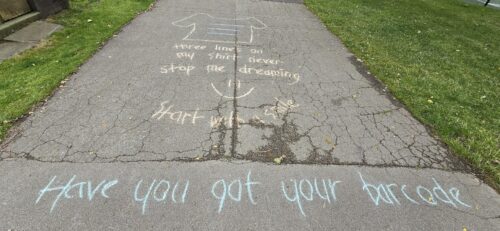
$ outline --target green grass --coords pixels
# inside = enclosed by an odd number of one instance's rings
[[[345,45],[360,59],[375,76],[385,83],[393,94],[408,107],[415,117],[432,128],[453,151],[466,159],[481,172],[488,182],[498,190],[500,183],[500,86],[500,10],[487,8],[474,4],[468,4],[461,0],[309,0],[305,0],[306,4]]]
[[[59,86],[62,81],[77,70],[99,47],[125,24],[135,17],[140,12],[148,9],[154,0],[70,0],[71,9],[63,11],[49,20],[62,25],[64,29],[56,33],[38,47],[25,52],[18,56],[0,63],[0,140],[4,137],[7,131],[14,121],[26,114],[33,106],[47,97]]]

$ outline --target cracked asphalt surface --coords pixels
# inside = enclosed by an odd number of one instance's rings
[[[31,230],[75,229],[80,230],[124,229],[215,230],[463,230],[496,230],[500,228],[500,196],[470,173],[470,169],[458,159],[399,103],[386,90],[339,41],[299,1],[231,0],[183,1],[159,0],[151,10],[138,16],[86,63],[44,104],[12,130],[0,147],[0,229]],[[161,179],[190,182],[186,202],[149,203],[147,208],[133,195],[139,181],[154,182]],[[73,175],[77,180],[97,185],[105,179],[119,182],[107,194],[97,189],[95,198],[76,185],[60,195],[53,189],[50,195],[41,192],[53,178],[63,186]],[[230,192],[221,209],[217,180],[249,179],[249,174],[258,183],[253,192],[246,183],[247,196],[240,185],[239,201],[230,185],[221,190]],[[315,182],[309,198],[302,185],[317,179],[339,180],[335,195],[332,190],[325,202]],[[286,198],[280,186],[285,184],[292,193],[294,179],[300,182],[298,194],[304,204]],[[435,189],[438,181],[454,203],[447,202]],[[366,177],[375,187],[367,187]],[[55,199],[59,205],[50,210]],[[337,197],[333,204],[329,196]],[[411,198],[426,198],[419,202]],[[395,187],[399,194],[390,190]]]

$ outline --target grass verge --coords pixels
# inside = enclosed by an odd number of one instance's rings
[[[500,11],[465,2],[461,0],[356,0],[342,1],[320,0],[305,0],[307,7],[322,20],[329,30],[336,34],[355,55],[360,58],[371,72],[387,85],[393,95],[406,105],[416,118],[430,126],[454,152],[468,160],[495,189],[500,189],[500,21]]]
[[[147,9],[155,0],[70,0],[71,9],[66,10],[48,20],[64,26],[62,30],[56,33],[47,40],[40,43],[38,47],[27,51],[15,57],[0,63],[0,142],[14,122],[28,112],[34,105],[43,100],[53,92],[63,80],[73,73],[106,41],[116,32],[139,13]]]

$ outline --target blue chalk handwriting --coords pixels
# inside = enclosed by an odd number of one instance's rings
[[[412,197],[408,192],[406,184],[400,185],[394,183],[388,184],[382,183],[374,184],[368,182],[362,174],[358,172],[359,177],[362,184],[362,189],[366,192],[373,203],[377,206],[383,204],[387,204],[395,206],[400,205],[405,201],[409,201],[410,203],[418,205],[425,204],[433,206],[437,206],[440,202],[457,208],[461,206],[469,208],[472,207],[461,200],[460,198],[460,193],[459,189],[452,187],[446,191],[435,178],[432,178],[434,185],[431,189],[421,185],[416,186],[414,190],[412,190],[416,195]]]
[[[118,180],[103,180],[94,187],[92,181],[75,181],[77,176],[73,175],[64,185],[58,182],[56,183],[57,176],[53,176],[49,183],[42,189],[38,193],[38,197],[34,204],[38,204],[42,199],[47,194],[51,192],[58,192],[52,203],[50,211],[51,212],[55,209],[58,203],[62,199],[88,199],[89,202],[93,200],[96,195],[100,195],[104,198],[109,198],[108,191],[114,186],[118,184]]]
[[[290,196],[287,191],[287,187],[285,182],[281,180],[281,187],[284,198],[289,202],[296,203],[299,210],[302,215],[306,217],[303,207],[303,200],[311,202],[315,199],[315,195],[320,199],[325,201],[329,204],[337,200],[336,195],[336,185],[342,181],[334,181],[330,179],[321,179],[318,185],[318,179],[314,178],[312,182],[308,179],[303,179],[299,180],[293,179],[289,179],[292,183],[292,191]]]
[[[358,171],[358,177],[362,191],[361,197],[367,197],[376,207],[383,206],[403,206],[409,204],[413,205],[438,206],[447,206],[460,209],[472,207],[464,200],[460,190],[452,185],[443,185],[433,177],[428,180],[428,184],[409,185],[390,182],[380,182],[369,176],[365,176]],[[50,214],[64,201],[83,200],[91,202],[97,198],[107,199],[112,196],[113,189],[120,182],[116,179],[106,179],[98,181],[86,180],[79,180],[77,175],[66,178],[55,175],[38,193],[35,204],[50,203]],[[281,189],[278,193],[305,218],[307,206],[314,202],[319,201],[326,205],[334,205],[337,201],[337,189],[340,181],[327,178],[306,178],[296,179],[292,178],[280,181]],[[150,206],[183,204],[187,202],[190,184],[190,180],[181,180],[154,179],[148,180],[138,179],[132,193],[132,202],[140,207],[141,214],[146,214]],[[216,211],[220,214],[229,204],[236,205],[242,202],[252,205],[257,205],[255,190],[256,186],[262,184],[251,177],[253,171],[249,170],[245,176],[230,178],[219,178],[212,182],[210,193],[216,204]]]
[[[218,201],[218,213],[221,213],[225,205],[225,203],[229,198],[229,200],[237,203],[241,202],[243,197],[242,195],[244,191],[242,186],[245,186],[246,191],[248,200],[252,205],[256,205],[256,203],[253,194],[253,186],[256,185],[261,184],[260,182],[256,182],[251,179],[251,171],[249,171],[245,179],[236,179],[229,181],[225,179],[220,179],[214,182],[212,186],[211,192],[213,197]]]
[[[156,202],[161,202],[165,204],[169,201],[169,194],[170,196],[170,201],[174,203],[180,203],[185,204],[188,193],[189,187],[189,180],[185,181],[185,183],[178,181],[174,183],[164,179],[160,180],[155,179],[150,183],[145,192],[141,189],[143,183],[142,179],[137,182],[134,192],[133,201],[141,204],[141,211],[144,216],[146,212],[149,201]],[[150,200],[150,196],[152,196],[153,200]],[[182,191],[178,189],[180,187]],[[141,191],[143,191],[142,196]]]

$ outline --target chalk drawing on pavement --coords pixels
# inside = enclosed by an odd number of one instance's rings
[[[195,41],[215,42],[224,43],[230,43],[251,44],[253,41],[255,29],[263,29],[268,27],[261,21],[253,17],[239,18],[225,18],[215,17],[205,13],[197,13],[172,23],[174,26],[186,28],[191,27],[191,31],[182,40]]]
[[[347,200],[365,207],[384,209],[411,206],[427,206],[436,207],[441,206],[456,210],[463,210],[470,209],[474,206],[463,200],[471,196],[462,195],[460,189],[449,183],[442,184],[435,178],[431,176],[426,183],[415,182],[411,185],[389,178],[385,178],[387,183],[368,175],[364,175],[359,171],[352,175],[356,178],[334,179],[329,177],[307,176],[300,178],[285,178],[269,182],[261,176],[253,176],[251,168],[244,174],[233,176],[217,177],[200,186],[199,181],[192,181],[188,178],[178,179],[173,179],[169,177],[148,179],[140,178],[130,184],[126,184],[114,177],[97,181],[74,174],[69,176],[52,176],[49,182],[38,191],[35,204],[49,207],[50,214],[62,206],[69,206],[86,203],[90,206],[94,204],[125,197],[131,197],[133,204],[139,211],[141,215],[146,215],[149,210],[166,209],[179,209],[183,206],[191,203],[200,206],[206,202],[216,214],[221,214],[226,208],[231,210],[244,204],[253,209],[263,209],[257,205],[267,205],[271,201],[281,201],[293,207],[299,216],[307,217],[309,212],[313,210],[332,208],[340,206]],[[355,180],[356,184],[347,184]],[[362,193],[352,193],[356,191]],[[199,192],[193,194],[189,192]],[[355,200],[352,195],[356,196]]]
[[[211,85],[214,91],[220,96],[224,98],[233,99],[237,99],[245,97],[251,94],[252,92],[255,88],[253,87],[244,94],[237,96],[227,96],[225,95],[216,88],[212,82]],[[240,88],[241,86],[241,84],[239,80],[234,84],[236,84],[236,88]],[[228,83],[228,87],[232,86],[231,85],[231,80],[229,80]]]

